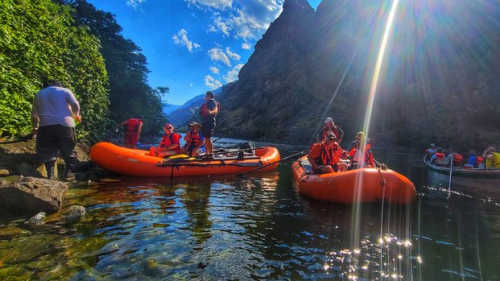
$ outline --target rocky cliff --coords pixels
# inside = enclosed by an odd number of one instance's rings
[[[286,0],[282,13],[271,25],[257,45],[253,54],[240,72],[238,82],[225,89],[221,99],[223,106],[217,131],[220,135],[301,143],[309,142],[313,133],[326,114],[333,117],[346,131],[348,137],[362,128],[371,77],[391,2],[383,0],[324,0],[315,12],[305,0]],[[423,144],[433,142],[481,146],[499,139],[498,125],[500,118],[500,83],[497,78],[500,67],[500,50],[496,47],[500,41],[500,7],[493,1],[453,3],[447,0],[433,1],[401,1],[397,10],[376,98],[370,134],[375,139],[390,143],[410,144]],[[328,107],[329,102],[336,91],[336,96]]]

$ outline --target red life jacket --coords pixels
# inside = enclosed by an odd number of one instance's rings
[[[176,133],[172,133],[169,135],[164,134],[160,143],[160,147],[168,147],[174,144],[179,144],[180,135],[179,135]]]
[[[199,113],[201,117],[208,117],[210,115],[208,107],[208,101],[206,101],[200,108],[200,109]],[[220,103],[219,103],[214,99],[213,101],[215,102],[218,113],[220,110]]]
[[[477,156],[476,159],[476,164],[479,165],[484,161],[483,157],[479,156]]]
[[[374,166],[375,162],[373,155],[371,151],[371,144],[366,144],[364,159],[366,165],[367,164],[373,166]],[[350,158],[354,161],[358,162],[362,159],[355,159],[356,153],[358,150],[358,148],[357,147],[353,147],[349,152],[348,154]]]
[[[126,130],[126,132],[130,134],[131,133],[138,133],[139,127],[143,120],[135,118],[130,118],[129,120],[128,118],[126,125],[125,124]]]
[[[445,156],[445,154],[440,152],[438,152],[434,154],[438,159],[444,158]]]
[[[462,163],[463,159],[463,156],[461,154],[457,153],[453,153],[454,165],[458,165]]]
[[[342,150],[338,144],[338,143],[335,142],[330,144],[323,143],[321,146],[321,151],[320,155],[321,159],[323,165],[335,165],[339,160],[342,153]]]
[[[186,134],[186,139],[185,137],[186,142],[192,144],[190,145],[198,146],[202,144],[202,138],[199,132],[195,134],[194,135],[191,131]]]

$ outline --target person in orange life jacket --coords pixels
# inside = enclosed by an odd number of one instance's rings
[[[320,141],[324,141],[326,138],[329,131],[333,132],[335,135],[338,143],[340,143],[342,140],[344,136],[344,132],[343,131],[340,127],[336,125],[331,117],[327,117],[325,121],[322,129],[320,135]]]
[[[184,138],[185,142],[186,142],[183,148],[184,153],[188,154],[190,156],[197,156],[199,150],[203,144],[203,138],[200,134],[200,130],[201,126],[199,123],[195,122],[191,122],[189,125],[190,130],[187,132],[185,137]]]
[[[124,144],[126,147],[135,148],[139,139],[143,124],[143,121],[139,118],[129,118],[129,119],[119,124],[119,126],[124,126],[125,128]]]
[[[337,165],[343,152],[342,148],[340,146],[336,141],[336,137],[333,132],[329,132],[326,137],[324,142],[318,143],[313,143],[308,154],[308,159],[311,164],[314,171],[320,173],[329,173],[337,171]]]
[[[351,169],[355,168],[366,167],[375,167],[375,161],[373,155],[371,151],[371,144],[367,141],[365,149],[364,158],[361,154],[361,145],[365,138],[364,132],[358,132],[352,145],[350,151],[349,149],[348,156],[351,161]]]
[[[212,147],[211,136],[213,135],[216,124],[216,117],[219,111],[219,106],[218,102],[214,99],[214,95],[211,91],[207,91],[205,97],[205,103],[201,106],[200,111],[200,116],[202,120],[202,134],[205,139],[205,147],[207,156],[212,154]]]
[[[159,146],[152,146],[150,149],[150,155],[158,156],[162,157],[174,155],[181,153],[180,142],[179,143],[181,136],[174,132],[174,126],[168,122],[164,127],[164,134],[162,138]]]

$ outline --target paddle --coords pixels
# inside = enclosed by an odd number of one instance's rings
[[[450,170],[449,179],[448,194],[447,199],[449,199],[451,195],[451,189],[452,175],[454,158],[453,157],[453,153],[451,154],[450,163]]]
[[[298,156],[299,157],[305,154],[305,151],[299,151],[299,152],[292,154],[286,157],[279,159],[281,160],[271,162],[265,165],[259,167],[255,169],[250,169],[252,170],[247,171],[237,174],[237,176],[242,176],[250,173],[255,172],[259,170],[270,166],[280,162],[285,161]]]

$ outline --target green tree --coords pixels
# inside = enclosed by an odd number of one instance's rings
[[[99,51],[100,45],[99,40],[88,32],[86,28],[74,26],[69,6],[64,6],[49,0],[1,0],[0,5],[0,135],[17,135],[26,133],[31,130],[31,106],[34,95],[42,86],[44,80],[50,78],[59,80],[74,92],[81,104],[84,121],[78,131],[81,136],[88,136],[90,131],[95,135],[102,131],[102,126],[106,123],[108,110],[107,75],[103,58]]]

